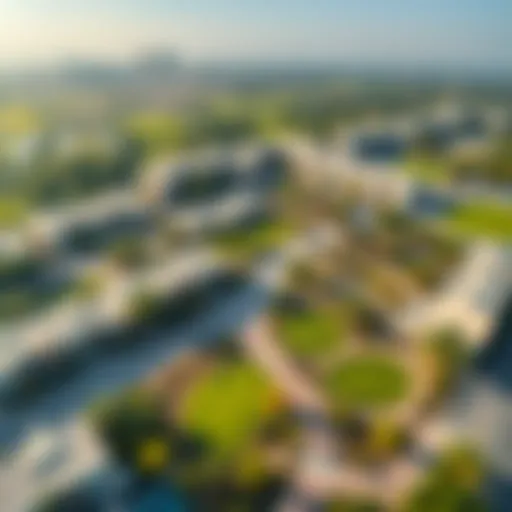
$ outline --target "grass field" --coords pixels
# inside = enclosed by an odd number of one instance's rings
[[[125,127],[129,134],[143,142],[149,154],[158,153],[180,148],[183,146],[185,134],[182,120],[176,117],[157,112],[150,112],[136,113],[126,121]]]
[[[290,350],[293,355],[301,357],[307,357],[325,354],[325,352],[334,347],[336,343],[341,341],[343,332],[342,326],[342,322],[337,319],[332,312],[315,311],[311,311],[292,316],[286,316],[281,319],[279,323],[279,336],[286,349]]]
[[[278,248],[283,243],[287,241],[292,235],[292,230],[281,223],[268,223],[266,222],[255,227],[246,230],[228,234],[219,237],[217,244],[221,251],[231,256],[238,257],[250,257],[262,252]]]
[[[344,407],[375,407],[389,405],[403,398],[407,391],[408,385],[408,379],[405,371],[399,364],[380,356],[358,356],[344,362],[329,374],[326,378],[326,388],[337,405]]]
[[[481,237],[499,240],[508,242],[512,241],[512,207],[488,202],[476,202],[459,206],[451,212],[450,216],[445,220],[447,228],[454,233],[469,237]]]
[[[446,184],[449,180],[449,173],[447,167],[441,159],[436,159],[424,157],[417,157],[415,156],[410,158],[405,162],[404,167],[405,173],[421,183],[434,185],[439,184]]]
[[[40,119],[36,111],[27,106],[21,105],[5,105],[0,107],[0,135],[5,135],[9,136],[16,135],[23,135],[34,131],[40,128]]]
[[[7,229],[12,228],[20,224],[27,219],[30,209],[28,202],[27,202],[21,198],[15,197],[0,197],[0,229]]]
[[[214,457],[223,459],[235,456],[249,446],[264,421],[272,411],[272,404],[277,393],[270,383],[256,368],[247,363],[237,362],[225,362],[218,365],[195,384],[186,398],[183,411],[183,418],[186,429],[203,440]]]

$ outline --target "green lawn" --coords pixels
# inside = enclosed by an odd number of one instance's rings
[[[291,237],[292,233],[291,229],[281,223],[264,223],[255,227],[242,231],[233,232],[219,237],[218,244],[221,250],[229,255],[237,257],[249,257],[264,251],[277,248]]]
[[[0,229],[6,229],[14,227],[22,223],[27,218],[30,208],[28,202],[19,197],[0,197]]]
[[[477,202],[463,205],[455,208],[446,221],[446,225],[450,231],[464,236],[473,237],[482,237],[495,239],[508,242],[512,240],[512,207],[488,202]]]
[[[157,112],[148,111],[136,113],[126,121],[125,126],[128,133],[144,144],[147,152],[151,154],[177,149],[183,147],[185,134],[182,120],[174,116],[168,114]]]
[[[223,460],[235,456],[248,447],[271,410],[271,405],[275,395],[275,390],[263,375],[254,367],[247,363],[235,362],[225,362],[219,364],[195,384],[187,396],[183,405],[183,420],[185,429],[203,440],[214,458]]]
[[[403,398],[407,391],[408,385],[408,378],[404,369],[398,364],[389,359],[379,356],[356,356],[344,362],[326,377],[326,386],[331,396],[340,407],[375,407],[389,405]]]
[[[292,316],[285,316],[279,320],[279,335],[283,345],[295,355],[301,357],[307,357],[324,354],[327,351],[335,346],[337,342],[341,341],[343,333],[343,322],[332,311],[311,311]]]
[[[66,290],[60,290],[44,291],[40,292],[21,290],[13,290],[15,291],[4,292],[0,293],[0,322],[8,322],[16,320],[21,317],[30,315],[42,310],[46,307],[49,307],[66,297]]]
[[[415,156],[410,158],[405,162],[404,169],[405,173],[422,183],[435,185],[438,184],[443,184],[448,183],[450,174],[446,165],[441,159],[437,159],[424,157]]]
[[[0,135],[22,135],[30,133],[37,130],[40,127],[41,121],[39,114],[34,110],[27,106],[23,105],[2,105],[0,108]]]
[[[482,486],[485,480],[486,468],[478,454],[471,448],[461,446],[450,447],[438,456],[434,464],[430,467],[408,498],[403,508],[404,512],[423,512],[457,510],[483,511],[488,510],[482,495]]]

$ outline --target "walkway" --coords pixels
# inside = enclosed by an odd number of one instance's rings
[[[242,345],[249,356],[267,372],[274,382],[286,395],[300,422],[302,433],[302,447],[290,486],[278,507],[281,512],[313,512],[321,509],[327,499],[343,496],[375,497],[391,504],[401,498],[405,490],[410,488],[421,472],[421,466],[414,461],[407,459],[399,460],[385,468],[384,472],[372,473],[344,464],[340,456],[340,443],[331,425],[328,406],[320,390],[302,374],[288,355],[280,347],[272,331],[268,317],[260,317],[244,330],[241,337]]]
[[[0,501],[2,510],[13,512],[24,512],[42,495],[103,469],[107,463],[103,450],[94,437],[83,413],[94,401],[108,393],[114,393],[141,381],[162,365],[168,364],[172,357],[188,349],[201,348],[235,331],[262,312],[281,283],[284,272],[288,265],[301,258],[308,257],[338,241],[338,233],[328,228],[320,227],[296,238],[255,268],[253,283],[223,301],[218,301],[214,307],[198,319],[172,333],[158,334],[138,349],[98,363],[84,371],[78,378],[28,409],[7,415],[0,411],[0,443],[9,450],[0,460]]]

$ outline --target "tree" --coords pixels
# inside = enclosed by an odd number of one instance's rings
[[[110,256],[116,265],[118,265],[129,270],[141,266],[147,259],[146,248],[141,240],[136,238],[127,238],[116,243],[110,250]]]
[[[432,334],[429,341],[428,346],[431,355],[433,356],[436,374],[434,384],[434,392],[435,396],[442,396],[454,385],[468,361],[468,353],[466,340],[460,332],[452,328],[444,328]]]
[[[141,324],[150,322],[156,318],[161,309],[161,302],[157,296],[149,292],[142,290],[132,296],[130,299],[128,306],[127,315],[132,324]]]
[[[171,455],[172,433],[166,421],[164,408],[154,397],[143,391],[137,391],[109,400],[98,407],[92,415],[95,427],[111,455],[119,462],[139,474],[153,474],[165,470],[170,460]]]
[[[154,437],[143,440],[138,446],[136,450],[137,469],[143,473],[156,473],[165,469],[169,463],[170,457],[169,445],[167,441],[161,437]]]
[[[435,465],[427,474],[424,480],[413,492],[404,506],[404,512],[427,512],[450,511],[479,512],[487,510],[480,491],[484,475],[484,468],[481,460],[474,451],[465,447],[455,447],[444,453]]]
[[[406,446],[408,437],[406,432],[402,426],[391,421],[379,418],[375,418],[371,424],[369,429],[367,441],[365,444],[365,452],[367,457],[370,462],[379,462],[388,460],[394,456]]]

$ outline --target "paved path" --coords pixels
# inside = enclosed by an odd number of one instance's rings
[[[385,472],[371,474],[367,471],[359,470],[343,463],[340,452],[340,443],[331,425],[328,405],[320,390],[302,374],[288,354],[281,348],[273,332],[268,318],[262,315],[243,331],[241,338],[242,346],[250,357],[266,371],[280,390],[284,393],[297,416],[302,430],[302,446],[290,486],[277,507],[282,512],[312,512],[321,509],[328,498],[345,495],[367,497],[373,496],[391,503],[396,502],[418,477],[422,468],[414,461],[400,460],[387,467]]]
[[[105,469],[107,462],[103,451],[82,413],[95,401],[107,393],[114,393],[139,382],[173,357],[187,349],[201,348],[237,330],[263,311],[272,296],[282,283],[282,276],[288,265],[297,259],[307,257],[337,240],[336,233],[329,229],[320,228],[299,236],[256,267],[253,282],[232,296],[220,301],[200,318],[172,333],[157,335],[138,349],[101,362],[83,372],[79,377],[32,407],[17,414],[7,414],[0,412],[0,442],[9,449],[0,461],[0,509],[10,512],[23,512],[39,497],[52,489],[57,489],[89,475]]]
[[[323,499],[316,494],[313,483],[317,478],[318,471],[323,472],[325,467],[337,464],[333,457],[336,452],[336,443],[331,433],[327,411],[327,406],[321,393],[314,385],[305,378],[287,354],[275,340],[267,317],[260,317],[243,332],[241,337],[242,345],[249,356],[268,373],[277,387],[283,392],[298,417],[302,430],[302,448],[291,485],[278,508],[283,511],[315,510],[322,505]]]
[[[296,410],[312,410],[322,412],[327,408],[321,393],[307,380],[291,361],[286,352],[282,350],[279,344],[274,342],[274,337],[267,319],[263,317],[249,325],[242,335],[242,344],[249,356],[272,377],[275,383],[284,394]]]
[[[25,511],[38,497],[52,489],[57,489],[103,469],[107,463],[103,449],[98,444],[83,413],[98,398],[136,384],[183,351],[207,346],[210,343],[233,332],[243,323],[262,310],[268,299],[262,289],[250,287],[218,304],[199,319],[170,334],[163,334],[147,340],[139,349],[99,363],[82,373],[78,378],[31,408],[19,413],[0,416],[0,437],[10,450],[1,458],[0,471],[0,510],[11,512]]]

